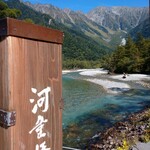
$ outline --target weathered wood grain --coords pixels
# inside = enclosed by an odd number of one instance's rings
[[[0,39],[0,109],[9,110],[15,110],[17,115],[16,118],[16,125],[6,129],[1,127],[0,128],[0,150],[34,150],[36,144],[40,144],[44,141],[46,141],[46,146],[52,150],[62,150],[62,110],[60,106],[62,95],[62,57],[62,44],[58,43],[54,43],[41,41],[33,39],[29,39],[20,37],[8,36],[1,36]],[[49,108],[47,112],[43,113],[43,107],[39,108],[36,116],[31,112],[33,107],[29,100],[32,98],[37,99],[37,97],[33,92],[32,94],[31,88],[36,88],[39,92],[47,87],[51,87],[51,90],[49,98]],[[37,135],[34,131],[31,135],[29,132],[34,126],[37,120],[37,115],[41,115],[48,120],[44,127],[43,131],[46,133],[46,137],[37,140]]]

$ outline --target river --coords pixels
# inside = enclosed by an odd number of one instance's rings
[[[131,89],[117,94],[110,93],[106,92],[104,88],[100,85],[84,80],[88,77],[82,76],[77,72],[69,73],[63,75],[63,97],[65,102],[63,116],[63,134],[64,132],[63,141],[63,145],[68,147],[72,147],[81,149],[85,149],[85,146],[89,144],[89,139],[91,138],[99,132],[109,127],[113,126],[116,122],[124,120],[129,114],[142,110],[145,106],[150,105],[150,90],[137,84],[134,82],[129,82]],[[104,79],[107,78],[105,75],[98,78]],[[110,80],[114,81],[113,79]]]

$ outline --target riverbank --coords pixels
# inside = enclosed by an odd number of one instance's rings
[[[108,80],[103,80],[105,79],[101,80],[103,79],[87,79],[85,80],[93,83],[98,84],[102,86],[103,86],[103,87],[105,90],[106,91],[109,93],[111,93],[115,94],[120,93],[126,91],[127,91],[131,88],[128,84],[120,82],[116,82]]]
[[[110,75],[108,74],[108,70],[106,70],[102,68],[98,69],[92,69],[80,70],[80,72],[79,74],[83,76],[86,76],[85,80],[93,83],[101,85],[105,90],[106,92],[111,93],[117,94],[118,93],[122,93],[122,92],[130,90],[132,87],[130,85],[131,81],[132,82],[139,84],[144,87],[149,88],[150,88],[150,75],[140,74],[127,74],[125,79],[124,77],[123,79],[123,75],[114,75],[116,74]]]
[[[133,114],[129,116],[127,120],[123,122],[119,122],[117,123],[112,127],[101,133],[99,133],[91,138],[89,146],[90,148],[88,149],[93,150],[99,149],[104,150],[134,150],[141,147],[141,142],[144,147],[145,145],[145,149],[143,148],[142,150],[148,150],[150,149],[149,145],[150,139],[150,108],[148,108],[138,113]],[[146,149],[146,147],[149,147],[149,149]],[[145,144],[143,144],[147,142],[149,143]]]

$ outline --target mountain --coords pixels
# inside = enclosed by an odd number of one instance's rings
[[[139,25],[132,29],[129,33],[133,38],[136,38],[137,37],[137,33],[140,33],[143,37],[148,38],[150,38],[150,18],[147,18],[147,19],[140,23]]]
[[[143,21],[149,17],[149,11],[148,7],[135,8],[133,7],[98,7],[90,11],[87,15],[88,18],[98,23],[98,24],[113,30],[118,31],[116,30],[121,30],[128,31],[140,24]]]
[[[76,12],[69,9],[61,9],[57,7],[53,6],[50,4],[40,5],[42,4],[31,4],[30,2],[26,2],[25,4],[30,7],[37,11],[42,13],[45,14],[49,15],[56,21],[63,24],[64,25],[69,28],[77,31],[91,38],[97,42],[97,43],[101,43],[101,45],[105,45],[106,47],[110,47],[112,48],[110,44],[109,45],[109,41],[111,41],[111,33],[109,30],[93,21],[86,16],[86,15],[79,11]]]
[[[52,18],[61,23],[65,25],[70,28],[75,28],[73,29],[79,30],[83,32],[94,32],[100,36],[103,34],[103,36],[107,36],[104,34],[108,34],[108,30],[103,27],[95,22],[94,22],[87,17],[86,16],[86,15],[79,11],[77,12],[73,11],[69,9],[65,9],[63,10],[57,7],[53,6],[50,4],[40,5],[42,4],[31,4],[30,2],[26,2],[25,4],[30,7],[39,12],[50,15]],[[105,33],[103,33],[99,32],[100,30]],[[96,29],[100,29],[96,31]]]
[[[50,4],[31,4],[30,2],[26,2],[25,4],[37,11],[42,13],[45,14],[51,15],[51,17],[69,27],[74,27],[83,31],[89,32],[89,30],[93,31],[98,28],[99,30],[104,32],[103,36],[107,36],[104,34],[108,34],[110,29],[114,31],[121,30],[129,31],[131,29],[135,27],[147,18],[148,18],[149,14],[149,9],[145,7],[140,8],[128,7],[98,7],[90,11],[89,13],[85,14],[79,11],[73,11],[69,9],[61,9]]]
[[[38,12],[30,7],[26,5],[19,0],[8,0],[6,1],[5,1],[10,8],[16,8],[21,10],[22,14],[20,18],[18,18],[22,20],[26,18],[30,18],[37,24],[56,29],[63,31],[65,36],[64,35],[63,50],[63,59],[66,60],[70,59],[83,60],[97,60],[109,51],[110,51],[110,49],[102,44],[97,42],[88,36],[87,36],[81,32],[80,31],[69,28],[63,24],[54,19],[49,15]]]
[[[28,2],[24,3],[30,7],[39,12],[50,15],[55,20],[71,29],[81,32],[87,36],[88,36],[94,40],[102,45],[103,45],[112,49],[113,49],[117,46],[116,45],[120,44],[121,40],[125,37],[127,32],[134,28],[144,21],[149,16],[149,12],[148,8],[144,7],[140,8],[128,7],[98,7],[90,11],[89,13],[85,14],[79,11],[73,11],[69,9],[61,9],[50,4],[40,5],[42,4],[32,4]]]

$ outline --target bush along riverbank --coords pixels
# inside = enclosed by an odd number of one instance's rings
[[[98,150],[96,149],[105,150],[132,150],[134,146],[135,146],[137,142],[141,142],[146,143],[150,141],[150,108],[146,108],[146,109],[142,111],[129,116],[127,120],[123,122],[119,122],[117,123],[112,127],[106,130],[105,132],[97,134],[98,135],[93,136],[89,143],[89,148],[87,149],[94,150]]]

